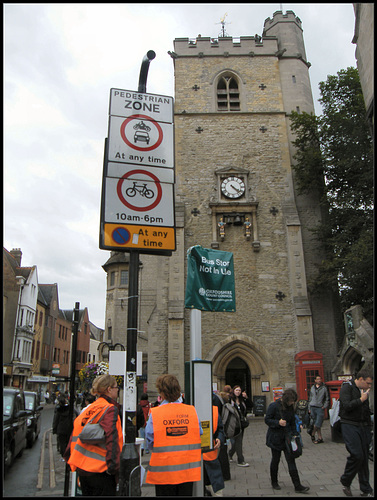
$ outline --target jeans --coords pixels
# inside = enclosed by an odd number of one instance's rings
[[[244,431],[242,430],[240,434],[239,434],[235,437],[231,439],[231,448],[229,452],[229,457],[232,459],[233,456],[236,452],[238,460],[238,463],[243,463],[245,462],[243,454],[242,446],[243,436]]]
[[[144,440],[141,444],[141,449],[143,450],[147,449],[147,447],[145,441],[145,427],[141,427],[139,430],[139,437],[144,439]]]
[[[289,473],[293,473],[297,472],[297,468],[296,466],[295,459],[290,456],[287,451],[288,450],[281,450],[271,449],[272,455],[272,457],[270,465],[270,471],[276,471],[276,475],[277,473],[280,461],[282,451],[283,451],[287,462],[288,468]]]
[[[368,452],[370,443],[372,438],[370,428],[366,426],[358,426],[350,424],[341,423],[341,430],[346,448],[350,455],[347,460],[344,472],[340,479],[341,483],[345,486],[350,487],[352,482],[356,475],[358,475],[360,490],[365,493],[372,492],[372,488],[369,482],[369,473]]]
[[[315,427],[320,428],[322,427],[323,420],[324,418],[324,409],[323,409],[319,407],[310,406],[311,418],[313,419],[314,425]]]

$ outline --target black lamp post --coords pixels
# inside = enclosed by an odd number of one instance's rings
[[[120,346],[120,351],[125,351],[125,347],[120,343],[115,343],[114,345],[110,343],[106,342],[100,342],[100,343],[97,348],[98,352],[99,350],[100,356],[104,359],[109,359],[109,352],[117,350],[117,346]],[[105,356],[103,352],[106,346],[107,350],[107,354]]]

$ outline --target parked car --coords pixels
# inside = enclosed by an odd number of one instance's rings
[[[38,437],[40,433],[41,423],[41,412],[44,408],[39,403],[39,398],[37,392],[24,391],[25,399],[25,406],[27,411],[29,412],[27,420],[27,443],[28,447],[32,447],[35,441]]]
[[[22,390],[15,388],[4,387],[3,392],[3,434],[4,456],[4,465],[6,469],[11,466],[16,456],[21,456],[27,445],[27,421],[28,413],[25,408],[25,398]]]

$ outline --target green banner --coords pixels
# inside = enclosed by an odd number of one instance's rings
[[[234,253],[203,248],[199,244],[188,249],[188,269],[186,289],[185,304],[185,308],[193,308],[206,311],[216,311],[235,312],[236,308],[235,303],[235,288],[233,258]]]

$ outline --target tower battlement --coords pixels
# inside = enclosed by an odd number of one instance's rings
[[[273,20],[269,17],[265,20],[264,25],[264,29],[268,29],[275,25],[276,23],[281,22],[295,22],[300,29],[302,29],[302,23],[299,17],[297,17],[293,11],[289,10],[284,14],[283,15],[282,11],[276,11],[273,15]]]
[[[223,37],[213,38],[209,37],[199,36],[195,38],[176,38],[174,41],[174,52],[169,53],[172,57],[191,56],[236,55],[273,55],[277,50],[277,38],[274,36],[267,36],[263,37],[257,36]]]

